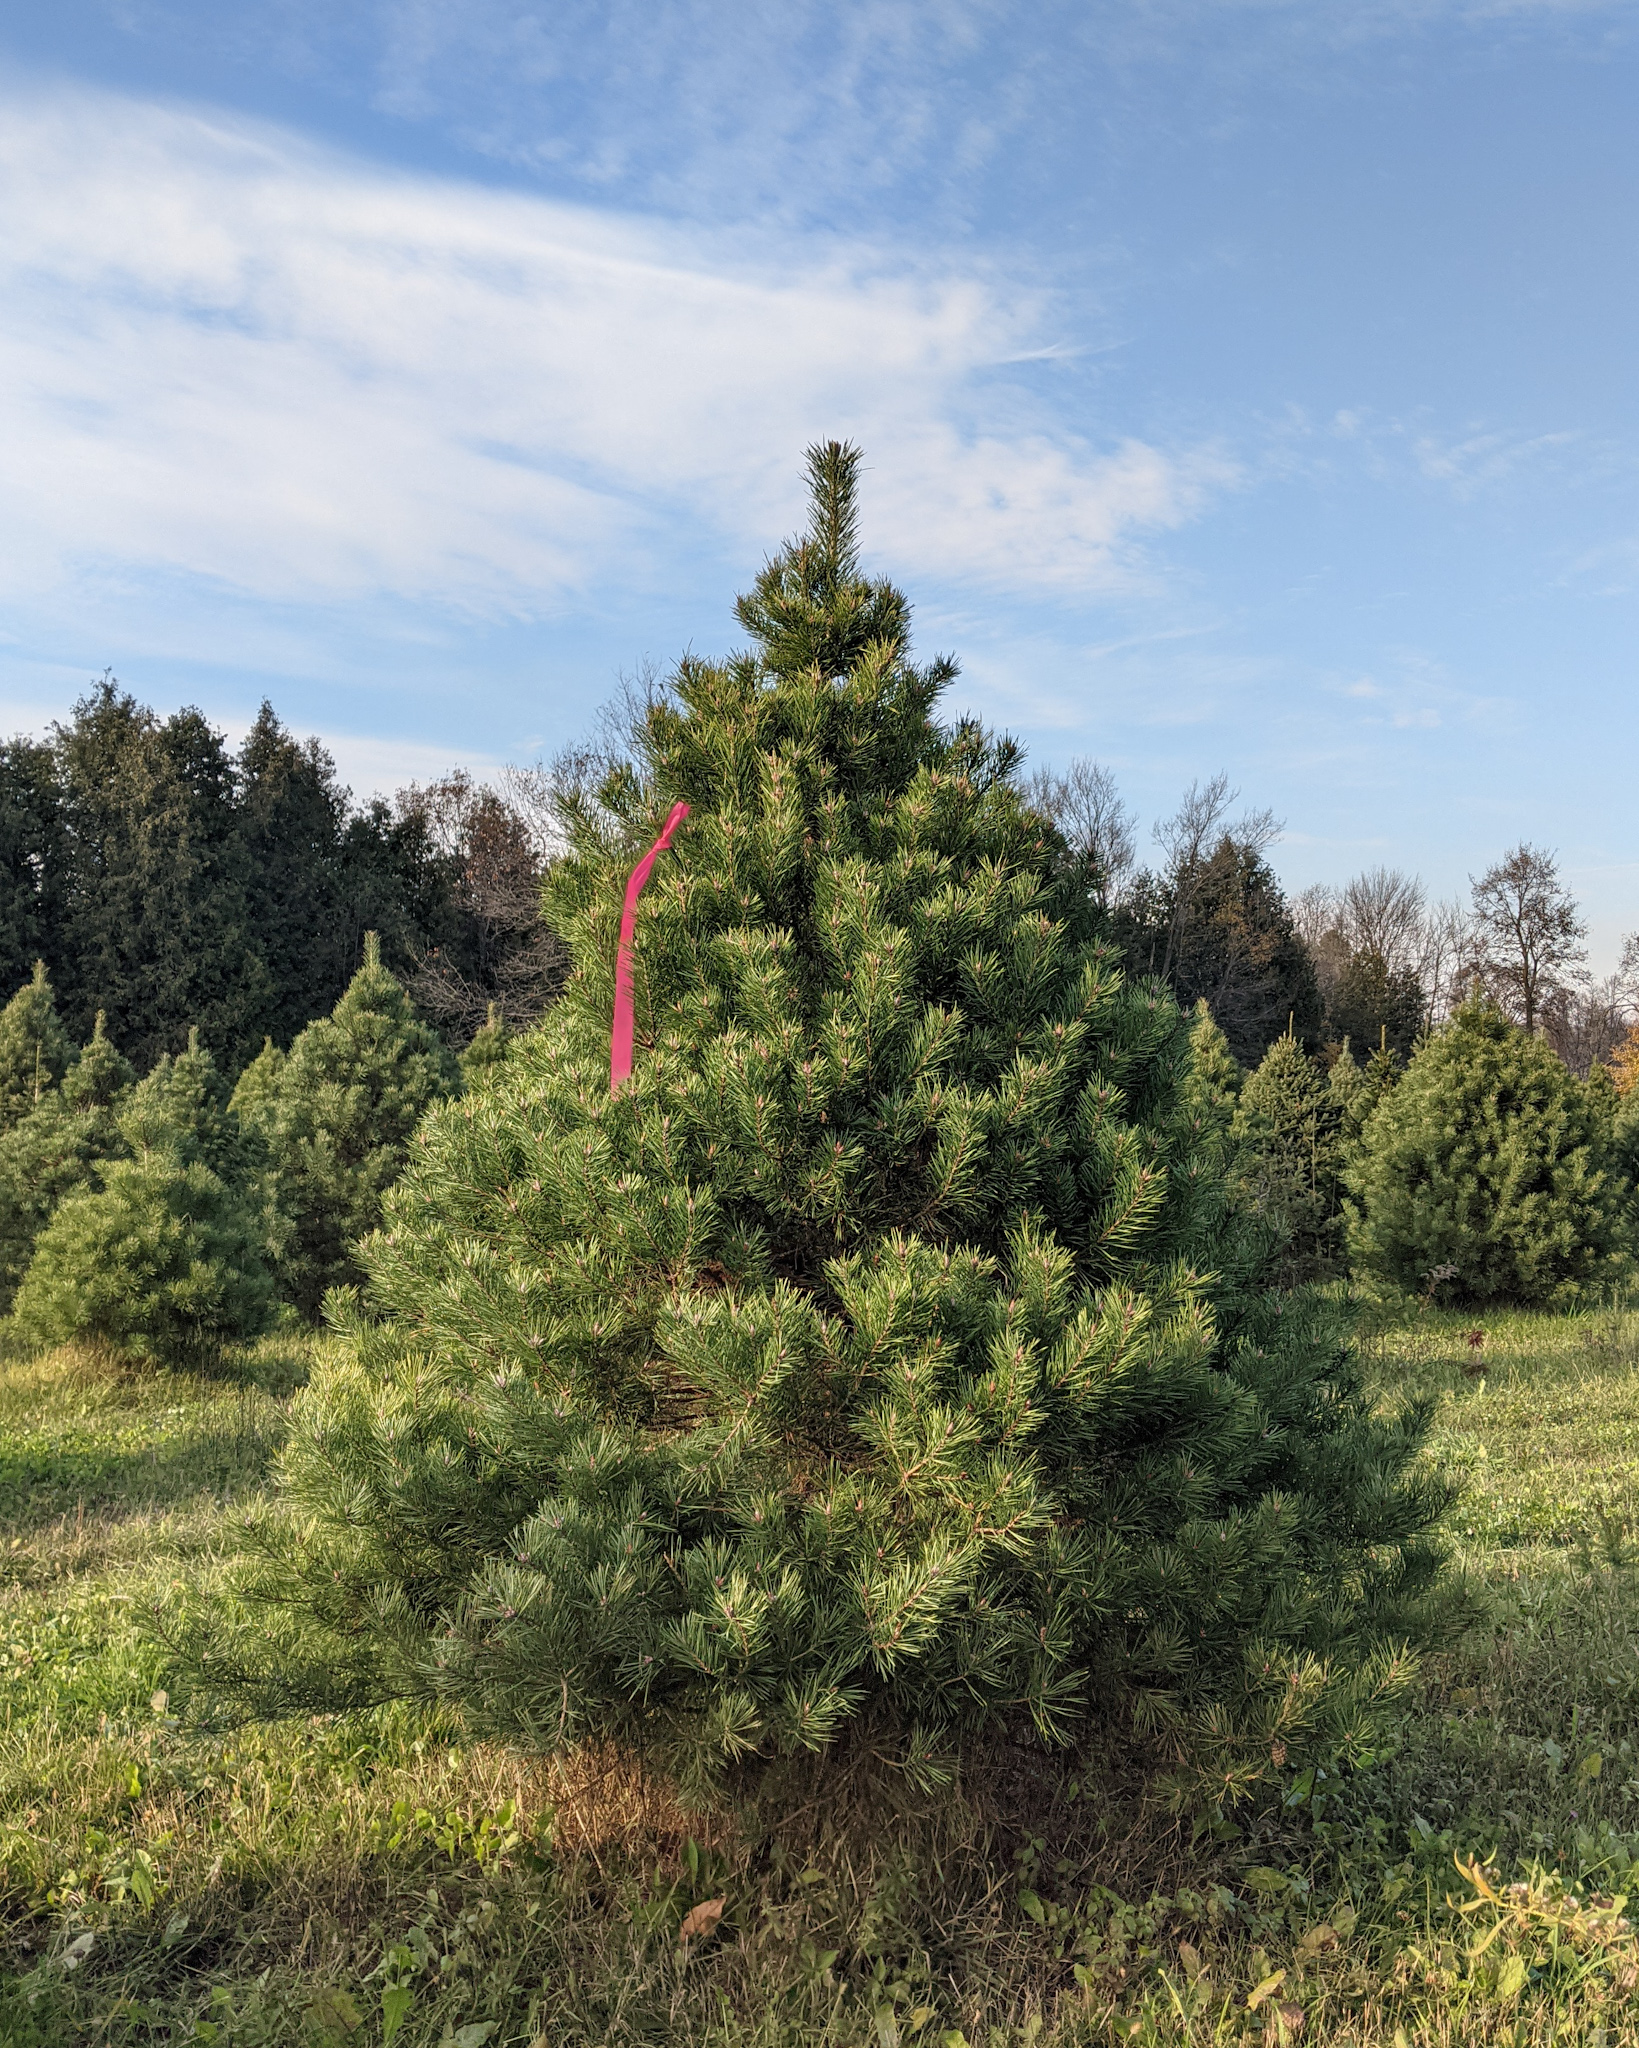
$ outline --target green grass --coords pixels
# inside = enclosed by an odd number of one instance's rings
[[[997,1749],[958,1796],[885,1824],[881,1783],[823,1781],[770,1817],[693,1818],[615,1759],[583,1758],[562,1772],[409,1710],[202,1735],[171,1714],[165,1660],[144,1619],[180,1585],[207,1583],[237,1541],[235,1512],[265,1484],[304,1351],[270,1339],[206,1378],[133,1371],[74,1351],[0,1366],[0,2048],[172,2042],[474,2048],[682,2042],[705,2048],[893,2048],[899,2043],[1051,2048],[1110,2042],[1639,2043],[1639,1947],[1617,1903],[1639,1876],[1639,1313],[1485,1320],[1418,1315],[1367,1330],[1363,1343],[1386,1395],[1424,1391],[1438,1401],[1437,1455],[1466,1486],[1453,1521],[1475,1621],[1430,1659],[1369,1768],[1309,1784],[1219,1834],[1167,1818],[1111,1755],[1054,1774],[1029,1755]],[[721,1920],[681,1942],[689,1909],[719,1898]]]

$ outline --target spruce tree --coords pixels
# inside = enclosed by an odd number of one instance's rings
[[[1256,1212],[1268,1218],[1282,1233],[1281,1276],[1288,1286],[1324,1276],[1335,1264],[1340,1233],[1341,1108],[1336,1091],[1292,1035],[1277,1039],[1241,1090],[1233,1128],[1240,1179]]]
[[[265,1148],[274,1203],[286,1229],[278,1263],[281,1290],[303,1314],[316,1318],[327,1290],[362,1278],[354,1247],[379,1221],[383,1194],[401,1172],[412,1137],[426,1109],[458,1086],[458,1069],[437,1034],[417,1017],[401,985],[382,967],[376,935],[366,935],[365,961],[330,1015],[306,1026],[283,1059],[266,1050],[241,1083],[239,1101],[247,1129]]]
[[[1495,1005],[1478,993],[1418,1049],[1404,1076],[1372,1113],[1346,1177],[1349,1249],[1357,1273],[1379,1284],[1414,1294],[1434,1286],[1442,1298],[1464,1306],[1561,1304],[1585,1298],[1626,1271],[1619,1185],[1607,1137],[1586,1090],[1542,1039],[1510,1023]]]
[[[9,1128],[31,1112],[62,1077],[72,1053],[71,1042],[58,1017],[54,996],[43,961],[36,961],[32,977],[0,1011],[0,1129]]]
[[[911,660],[905,599],[857,565],[854,451],[832,444],[811,453],[812,527],[770,561],[737,611],[751,648],[718,664],[690,658],[636,725],[633,759],[564,816],[572,847],[548,880],[548,914],[576,961],[563,998],[482,1085],[431,1114],[365,1251],[369,1297],[336,1317],[345,1344],[299,1405],[266,1567],[237,1613],[203,1617],[202,1680],[290,1711],[416,1694],[458,1703],[473,1723],[556,1748],[597,1737],[632,1742],[692,1782],[863,1732],[925,1782],[966,1736],[1004,1723],[1060,1744],[1116,1716],[1228,1795],[1358,1731],[1438,1566],[1428,1532],[1442,1495],[1416,1468],[1423,1417],[1376,1418],[1325,1300],[1274,1296],[1224,1268],[1234,1222],[1222,1163],[1188,1102],[1189,1029],[1168,994],[1129,982],[1017,787],[1015,747],[934,713],[955,665]],[[693,809],[639,906],[635,1072],[610,1093],[610,1017],[625,878],[679,799]]]
[[[8,1310],[42,1228],[65,1196],[92,1183],[100,1164],[123,1155],[126,1149],[114,1112],[134,1081],[132,1069],[107,1039],[103,1017],[99,1013],[94,1034],[61,1081],[18,1123],[0,1135],[0,1310]]]

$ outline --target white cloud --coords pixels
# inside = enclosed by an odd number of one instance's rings
[[[395,175],[264,127],[82,91],[25,89],[0,90],[0,413],[8,450],[0,526],[0,589],[31,598],[109,574],[179,573],[264,599],[321,603],[380,593],[524,616],[555,606],[620,558],[623,582],[684,506],[697,533],[763,542],[796,512],[796,453],[820,433],[848,433],[865,443],[872,472],[870,538],[896,567],[1017,589],[1099,590],[1132,578],[1136,537],[1180,524],[1234,473],[1211,449],[1174,454],[1129,440],[1102,449],[1036,429],[995,367],[1043,343],[1044,307],[996,277],[919,269],[872,251],[811,243],[782,264],[675,229],[454,181]]]

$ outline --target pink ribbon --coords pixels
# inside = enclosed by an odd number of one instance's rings
[[[672,809],[659,836],[629,876],[620,927],[616,970],[610,1069],[612,1093],[630,1076],[633,1060],[634,1018],[633,967],[636,905],[659,854],[668,849],[676,829],[689,814],[690,805],[679,801]]]

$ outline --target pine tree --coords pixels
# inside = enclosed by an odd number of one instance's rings
[[[1189,1030],[1189,1056],[1180,1091],[1182,1106],[1195,1120],[1203,1138],[1216,1139],[1224,1162],[1233,1154],[1232,1128],[1245,1077],[1204,998],[1196,1001]]]
[[[65,1196],[91,1184],[100,1164],[123,1155],[126,1149],[114,1112],[134,1081],[133,1071],[108,1040],[100,1013],[94,1033],[57,1088],[51,1089],[13,1128],[0,1134],[0,1310],[8,1310],[42,1228]]]
[[[491,1070],[505,1060],[516,1038],[495,1001],[488,1005],[488,1020],[475,1034],[460,1056],[459,1063],[466,1085],[471,1087],[493,1078]]]
[[[368,934],[363,965],[330,1015],[306,1026],[282,1062],[266,1050],[241,1084],[240,1103],[246,1126],[266,1148],[274,1204],[288,1229],[278,1265],[281,1290],[306,1316],[315,1317],[329,1288],[356,1283],[362,1277],[353,1246],[379,1222],[382,1196],[401,1171],[412,1137],[427,1108],[457,1087],[456,1065],[435,1032],[417,1018],[401,985],[382,967],[375,934]]]
[[[9,1128],[33,1110],[60,1079],[70,1060],[72,1045],[58,1017],[53,992],[42,961],[36,961],[32,978],[0,1011],[0,1129]]]
[[[1241,1091],[1234,1124],[1238,1173],[1255,1210],[1276,1225],[1282,1235],[1281,1277],[1290,1286],[1325,1275],[1335,1263],[1340,1235],[1341,1108],[1337,1093],[1292,1035],[1276,1039]]]
[[[1356,1270],[1377,1283],[1413,1293],[1441,1287],[1441,1297],[1474,1309],[1495,1303],[1528,1306],[1575,1301],[1622,1275],[1625,1268],[1620,1193],[1605,1135],[1585,1089],[1544,1041],[1509,1023],[1497,1007],[1478,994],[1417,1050],[1404,1077],[1377,1107],[1364,1128],[1360,1151],[1347,1171],[1349,1248]]]
[[[166,1150],[186,1161],[200,1160],[210,1171],[228,1181],[240,1181],[250,1163],[239,1120],[232,1107],[232,1089],[195,1029],[190,1029],[187,1050],[178,1056],[163,1055],[133,1091],[120,1117],[120,1127],[134,1153],[140,1157]]]
[[[104,1127],[108,1105],[98,1102],[118,1074],[117,1058],[99,1030],[87,1054],[100,1047],[77,1095],[101,1144],[99,1186],[81,1185],[58,1202],[37,1238],[15,1300],[14,1323],[25,1340],[43,1345],[78,1339],[104,1344],[127,1356],[172,1365],[206,1362],[225,1343],[256,1335],[270,1320],[273,1288],[264,1253],[262,1221],[238,1183],[244,1155],[224,1082],[194,1032],[186,1054],[162,1060],[113,1110],[121,1159]]]
[[[1235,1272],[1225,1171],[1188,1101],[1189,1031],[1169,996],[1125,981],[1087,902],[1019,796],[1013,745],[933,715],[955,665],[911,661],[905,599],[857,566],[854,451],[832,444],[811,453],[812,529],[770,561],[738,609],[752,649],[719,664],[689,658],[634,731],[635,758],[564,815],[572,846],[549,880],[549,914],[576,961],[565,995],[478,1088],[434,1111],[364,1253],[371,1288],[300,1408],[267,1566],[238,1613],[202,1616],[200,1680],[284,1710],[430,1692],[487,1726],[555,1748],[595,1737],[633,1742],[696,1784],[743,1763],[829,1747],[864,1729],[925,1782],[965,1736],[1006,1722],[1061,1743],[1116,1715],[1202,1774],[1221,1798],[1359,1730],[1438,1566],[1428,1532],[1443,1497],[1415,1466],[1424,1417],[1377,1418],[1325,1300],[1271,1295]],[[627,874],[677,800],[693,808],[637,916],[637,1065],[615,1094],[608,1084],[616,935]]]

